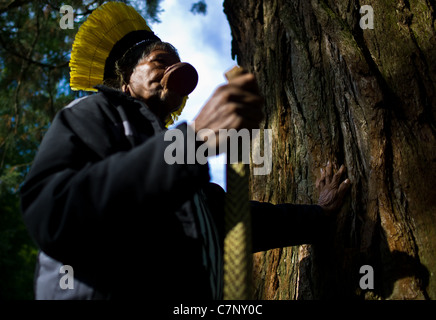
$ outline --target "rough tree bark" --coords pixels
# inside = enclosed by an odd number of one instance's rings
[[[344,206],[337,216],[336,223],[326,227],[329,235],[322,244],[291,247],[255,254],[254,259],[254,298],[261,299],[436,299],[436,74],[436,46],[435,29],[436,5],[434,0],[365,1],[351,0],[258,0],[224,0],[224,6],[233,34],[232,50],[239,64],[255,73],[266,101],[263,127],[273,129],[273,172],[265,176],[251,176],[251,193],[253,199],[272,202],[317,203],[316,179],[329,159],[339,165],[345,163],[352,187]],[[362,290],[358,284],[362,276],[359,272],[362,265],[371,265],[374,271],[374,290]],[[374,14],[374,29],[362,29],[359,23],[364,14],[358,11],[364,5],[372,6]]]

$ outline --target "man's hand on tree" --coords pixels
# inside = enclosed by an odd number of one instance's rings
[[[220,128],[225,130],[234,129],[238,130],[243,129],[257,129],[264,116],[262,111],[263,103],[256,80],[253,74],[248,73],[237,77],[227,84],[220,86],[213,94],[194,120],[192,125],[197,133],[205,128],[211,131],[214,136],[212,140],[207,139],[207,144],[217,148],[222,144],[227,142],[227,135],[219,135]]]
[[[321,174],[320,178],[316,182],[316,186],[319,192],[319,198],[318,205],[322,207],[327,215],[330,215],[334,213],[339,210],[343,203],[343,200],[347,192],[351,186],[351,183],[349,179],[345,179],[345,180],[341,182],[341,178],[346,170],[346,168],[343,164],[337,172],[333,174],[333,169],[332,165],[329,160],[326,169],[321,168]]]

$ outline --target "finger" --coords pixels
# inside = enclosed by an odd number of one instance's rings
[[[340,169],[334,174],[332,181],[332,185],[333,187],[337,187],[339,184],[341,178],[346,169],[344,165],[341,165]]]
[[[233,113],[227,117],[224,128],[231,129],[235,129],[238,131],[242,129],[258,129],[260,121],[256,120],[254,120],[241,116],[237,113]]]
[[[350,188],[351,187],[351,183],[349,179],[346,179],[340,184],[338,192],[338,197],[339,199],[343,199],[347,192]]]
[[[230,102],[236,102],[240,103],[254,106],[259,108],[263,105],[264,99],[258,94],[245,90],[242,88],[231,84],[227,84],[222,86],[218,88],[215,95],[216,95],[221,103]]]
[[[330,184],[332,177],[332,165],[330,161],[329,160],[326,168],[326,183],[329,184]]]
[[[321,168],[320,171],[321,171],[321,175],[319,179],[318,179],[316,183],[316,187],[319,189],[322,189],[325,185],[325,170]]]
[[[228,119],[230,123],[230,127],[224,127],[222,128],[233,129],[231,128],[238,129],[246,128],[248,129],[253,128],[257,128],[262,120],[263,120],[264,116],[261,110],[254,108],[250,110],[243,105],[236,103],[228,103],[223,109],[223,120]]]
[[[247,95],[240,96],[236,99],[234,101],[238,102],[242,108],[249,112],[254,111],[261,110],[263,105],[264,100],[261,96],[249,93],[245,94]]]
[[[241,75],[234,78],[229,81],[230,84],[233,85],[237,86],[245,90],[248,90],[252,92],[259,92],[259,88],[255,77],[254,74],[250,73],[246,73],[246,74]]]

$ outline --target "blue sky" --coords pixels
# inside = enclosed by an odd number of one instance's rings
[[[182,121],[191,122],[214,91],[220,85],[225,83],[224,73],[237,63],[231,59],[231,34],[227,19],[223,11],[222,1],[207,1],[207,15],[195,15],[190,12],[191,4],[196,1],[163,0],[160,7],[164,10],[159,16],[161,23],[150,24],[151,29],[164,41],[169,42],[177,48],[182,60],[190,63],[196,68],[199,75],[199,82],[196,89],[190,95],[185,108],[180,117],[178,123]],[[225,178],[224,159],[222,155],[216,158],[209,158],[212,182],[217,183],[225,188]]]

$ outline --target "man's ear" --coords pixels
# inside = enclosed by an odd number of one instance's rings
[[[121,88],[122,90],[122,92],[127,93],[125,94],[131,95],[130,85],[128,84],[123,84]]]

